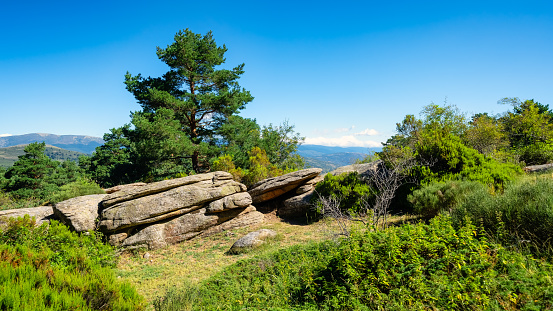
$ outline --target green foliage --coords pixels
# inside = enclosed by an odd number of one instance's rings
[[[174,290],[153,303],[156,310],[205,310],[214,309],[237,310],[418,310],[426,309],[445,310],[539,310],[553,308],[553,268],[551,264],[509,251],[502,247],[477,238],[478,233],[476,227],[469,223],[456,230],[447,217],[437,217],[428,224],[406,225],[376,232],[365,231],[352,234],[350,238],[336,243],[328,242],[298,246],[280,250],[274,253],[238,262],[197,286],[188,286],[181,292]]]
[[[7,180],[5,189],[18,198],[23,198],[36,197],[42,199],[46,198],[49,194],[57,190],[58,186],[54,181],[52,177],[56,168],[59,163],[52,160],[44,154],[45,142],[40,143],[34,143],[30,144],[25,147],[25,154],[19,157],[12,167],[6,172],[5,176]]]
[[[71,198],[87,195],[96,194],[101,194],[106,192],[95,182],[85,178],[79,178],[78,180],[64,185],[60,187],[58,191],[54,193],[49,197],[49,201],[54,204]]]
[[[45,223],[39,227],[34,227],[34,220],[27,218],[9,219],[7,227],[0,230],[0,309],[5,310],[143,310],[145,306],[142,298],[127,284],[116,281],[111,267],[115,265],[113,248],[102,243],[100,236],[93,232],[80,235],[72,232],[66,227],[54,221],[48,227]]]
[[[510,141],[510,144],[516,154],[520,155],[520,159],[528,165],[544,164],[553,160],[553,113],[547,110],[548,106],[544,106],[531,100],[527,100],[522,102],[515,98],[508,100],[513,103],[514,111],[508,113],[501,119],[503,123]]]
[[[413,208],[414,212],[421,215],[426,218],[431,218],[436,216],[443,211],[452,211],[465,197],[478,190],[487,189],[487,187],[480,183],[475,181],[448,181],[444,182],[438,182],[425,185],[420,189],[415,190],[408,197],[409,202],[413,204]]]
[[[346,173],[336,176],[329,174],[325,175],[324,180],[316,185],[315,191],[316,195],[312,199],[319,209],[323,206],[317,202],[319,196],[325,197],[340,198],[340,209],[345,212],[357,214],[356,213],[363,214],[367,212],[364,202],[373,198],[375,193],[373,189],[362,180],[357,172],[352,172],[350,173]],[[322,214],[325,211],[319,210],[318,212]]]
[[[235,166],[232,155],[225,154],[217,158],[213,158],[212,169],[215,171],[224,171],[228,172],[232,174],[234,179],[235,180],[240,182],[244,176],[244,170]]]
[[[509,142],[502,125],[497,119],[491,117],[487,115],[481,115],[475,116],[467,129],[462,136],[463,140],[467,146],[477,150],[481,153],[487,155],[499,150],[503,150],[508,147]]]
[[[474,181],[478,181],[484,184],[500,188],[506,183],[522,172],[520,167],[511,163],[501,163],[490,157],[484,156],[477,151],[464,145],[459,137],[450,134],[444,136],[437,132],[429,132],[423,134],[421,140],[416,145],[415,154],[417,159],[421,162],[428,162],[432,164],[419,170],[419,179],[423,184],[435,181],[456,180],[464,179]]]
[[[243,310],[247,309],[256,310],[292,310],[301,300],[297,293],[305,288],[306,282],[316,277],[315,272],[324,268],[331,258],[329,254],[335,246],[331,241],[319,244],[309,243],[288,248],[260,257],[249,260],[243,260],[225,269],[216,275],[197,286],[191,285],[179,290],[170,290],[166,296],[157,298],[153,305],[156,311],[197,310]],[[307,310],[298,306],[298,310]]]
[[[398,134],[388,141],[379,155],[388,163],[398,158],[413,155],[419,163],[424,165],[413,170],[411,175],[423,184],[451,180],[463,180],[478,181],[487,185],[499,188],[522,172],[519,166],[512,161],[504,163],[498,161],[493,156],[499,153],[492,153],[488,156],[481,153],[494,151],[502,146],[502,136],[498,134],[497,124],[492,122],[487,116],[478,116],[467,130],[464,116],[453,106],[440,107],[435,105],[429,105],[422,110],[423,120],[418,120],[412,116],[407,116],[403,122],[397,125]],[[480,139],[485,139],[489,150],[480,145]],[[479,148],[481,152],[464,144],[464,141]],[[488,145],[492,143],[496,145]]]
[[[40,143],[32,143],[26,146],[24,150],[25,152],[4,175],[3,188],[14,198],[18,200],[27,200],[33,198],[46,202],[51,194],[59,190],[60,186],[78,179],[82,173],[78,166],[73,161],[66,161],[61,163],[50,159],[44,154],[45,146],[45,142]]]
[[[297,153],[298,145],[302,142],[304,138],[294,131],[294,126],[285,122],[277,127],[270,124],[261,128],[255,120],[239,117],[241,116],[231,116],[226,123],[221,126],[219,133],[222,138],[219,143],[224,154],[231,155],[236,166],[245,170],[250,169],[251,163],[250,159],[252,150],[256,147],[265,151],[268,161],[279,169],[286,171],[301,169],[306,165],[303,160]]]
[[[104,187],[109,187],[132,182],[138,179],[138,175],[131,159],[130,142],[127,136],[130,126],[126,125],[122,127],[110,129],[110,133],[104,134],[103,139],[105,143],[97,148],[91,157],[79,157],[79,164],[90,177],[100,185]]]
[[[482,224],[487,233],[502,243],[518,245],[538,254],[553,255],[553,243],[551,239],[553,232],[553,180],[546,175],[543,177],[529,178],[514,182],[505,187],[503,194],[491,194],[485,189],[476,189],[465,198],[452,212],[452,217],[456,224],[461,225],[467,216],[475,223]]]
[[[208,156],[216,153],[215,136],[221,125],[227,122],[227,118],[235,114],[253,99],[249,92],[239,87],[238,80],[243,73],[244,63],[230,69],[215,69],[225,62],[224,55],[228,49],[224,46],[217,46],[210,31],[204,35],[196,34],[187,29],[177,33],[174,37],[174,42],[164,49],[158,47],[157,52],[158,58],[169,66],[170,70],[160,78],[143,78],[140,74],[136,76],[127,73],[125,77],[126,89],[131,92],[142,106],[143,111],[133,114],[133,124],[139,132],[136,136],[130,135],[132,143],[141,144],[144,138],[154,140],[145,142],[146,146],[137,146],[140,155],[147,149],[150,163],[163,162],[172,157],[190,157],[193,171],[200,172],[207,170]],[[144,137],[143,133],[160,134],[154,137]],[[155,150],[156,146],[162,149]]]

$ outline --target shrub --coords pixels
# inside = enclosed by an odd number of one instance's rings
[[[50,203],[54,204],[68,199],[80,196],[95,194],[101,194],[106,192],[95,182],[85,178],[79,178],[78,180],[64,185],[60,187],[59,191],[52,194],[49,199]]]
[[[436,216],[442,211],[451,211],[468,195],[475,191],[488,188],[479,182],[471,181],[447,181],[445,182],[438,182],[429,184],[424,186],[420,189],[413,191],[413,193],[408,196],[408,200],[412,203],[414,212],[419,214],[426,218],[431,218]]]
[[[9,220],[6,228],[0,230],[0,310],[144,310],[144,300],[127,284],[116,281],[112,268],[115,264],[114,252],[111,247],[102,243],[100,236],[93,232],[79,235],[71,231],[66,227],[53,220],[49,227],[45,224],[38,227],[34,227],[34,220],[27,217]]]
[[[488,234],[504,244],[513,245],[524,244],[526,248],[538,254],[553,255],[553,206],[553,180],[549,178],[524,179],[508,185],[502,194],[493,195],[484,189],[477,189],[452,211],[452,218],[458,226],[462,225],[467,217],[476,223],[482,224]]]
[[[365,213],[367,206],[363,203],[368,202],[369,198],[374,198],[374,192],[372,188],[360,179],[358,172],[352,172],[334,176],[330,173],[325,176],[323,181],[317,184],[315,191],[319,196],[324,197],[340,198],[340,209],[345,212],[354,213]],[[318,196],[313,196],[313,203],[315,203],[318,209],[318,213],[323,214],[322,205],[317,203],[318,199]]]
[[[553,267],[549,264],[526,257],[476,238],[476,228],[469,222],[456,231],[447,217],[436,217],[427,225],[406,225],[383,232],[366,232],[355,235],[341,243],[327,267],[319,272],[308,288],[317,304],[332,310],[457,309],[544,309],[553,307],[553,285],[549,279],[553,274]]]

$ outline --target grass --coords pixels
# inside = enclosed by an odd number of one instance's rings
[[[266,220],[263,224],[253,227],[230,230],[206,237],[194,239],[159,250],[147,251],[143,250],[121,255],[118,266],[117,275],[121,278],[133,284],[139,293],[151,302],[156,298],[164,295],[168,291],[175,288],[181,288],[184,284],[191,285],[197,284],[220,272],[225,268],[241,260],[298,244],[302,244],[312,241],[320,241],[330,238],[332,232],[336,232],[332,223],[322,221],[308,225],[287,223],[280,220],[272,214],[266,214]],[[229,255],[225,254],[236,240],[248,233],[259,229],[272,229],[278,233],[278,237],[259,249],[241,255]],[[145,253],[149,253],[149,258],[144,258]]]

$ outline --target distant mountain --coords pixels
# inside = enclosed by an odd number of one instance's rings
[[[27,145],[18,145],[2,148],[0,148],[0,167],[4,167],[6,168],[10,167],[17,161],[19,156],[25,154],[24,149]],[[73,151],[63,149],[55,146],[47,145],[44,153],[49,157],[54,160],[63,161],[69,160],[77,162],[80,155],[84,155],[84,153]]]
[[[308,166],[313,167],[318,167],[323,169],[323,172],[329,172],[339,167],[352,164],[357,160],[363,160],[368,154],[382,150],[382,148],[351,147],[335,147],[316,145],[300,145],[298,148],[298,154],[304,158]]]
[[[89,136],[77,135],[59,135],[39,133],[33,133],[29,134],[5,136],[0,136],[0,148],[5,147],[9,147],[29,144],[33,142],[45,142],[46,144],[64,149],[87,154],[92,154],[96,148],[104,143],[102,138]]]

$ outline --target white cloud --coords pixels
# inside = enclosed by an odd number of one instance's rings
[[[0,134],[0,137],[5,137],[14,136],[12,134]]]
[[[342,133],[351,131],[356,127],[353,125],[349,128],[340,128],[334,129],[334,132],[337,133]]]
[[[374,129],[368,129],[368,128],[360,132],[356,133],[353,134],[356,136],[370,136],[379,135],[380,133]]]
[[[307,137],[304,143],[307,144],[343,147],[380,147],[381,143],[373,141],[365,141],[361,140],[356,137],[351,135],[346,135],[348,136],[344,136],[337,138],[333,138],[319,137],[311,138]]]

